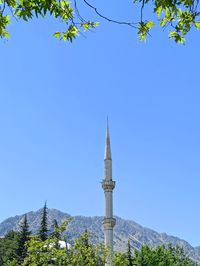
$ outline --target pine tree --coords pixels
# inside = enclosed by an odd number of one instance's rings
[[[19,262],[23,262],[23,261],[27,254],[27,249],[25,245],[25,244],[29,239],[31,232],[29,231],[29,227],[27,219],[27,215],[25,215],[23,220],[21,224],[20,225],[20,229],[18,237],[17,246],[18,244],[17,250],[17,254]]]
[[[134,265],[133,262],[132,252],[131,249],[130,240],[128,240],[127,247],[127,254],[128,266],[133,266]]]
[[[47,206],[46,201],[44,206],[42,215],[41,220],[39,232],[39,236],[42,241],[45,241],[48,237],[48,223],[47,210]]]
[[[82,240],[83,244],[86,248],[89,248],[90,245],[89,240],[90,234],[86,228],[82,236]]]
[[[59,242],[61,239],[61,234],[60,229],[58,223],[56,219],[54,219],[53,222],[52,227],[53,231],[50,236],[54,239],[55,243],[55,246],[53,246],[57,249],[59,249],[60,245]]]
[[[58,223],[56,219],[55,220],[54,218],[52,227],[53,231],[51,235],[53,236],[51,237],[54,237],[58,239],[62,238],[61,237],[61,235],[59,231],[59,227]]]

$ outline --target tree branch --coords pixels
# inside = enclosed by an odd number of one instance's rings
[[[143,11],[145,3],[145,0],[142,0],[141,12],[141,16],[140,19],[142,23],[143,20]]]
[[[96,14],[100,17],[109,22],[115,23],[116,24],[125,25],[135,28],[139,28],[136,25],[139,23],[129,22],[119,21],[111,19],[101,14],[96,7],[90,4],[87,0],[83,0],[87,6],[88,6],[95,11]]]

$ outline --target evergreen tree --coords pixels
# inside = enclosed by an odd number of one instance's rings
[[[59,227],[58,223],[56,219],[55,220],[54,218],[52,227],[53,231],[51,235],[53,236],[51,237],[54,237],[58,239],[62,238],[61,237],[60,230],[59,232]]]
[[[19,232],[17,244],[18,244],[17,253],[18,258],[19,262],[23,262],[23,261],[27,254],[27,249],[25,245],[25,244],[29,239],[31,232],[29,231],[29,227],[27,219],[27,215],[25,215],[23,220],[21,224],[20,225],[20,230]]]
[[[46,201],[44,206],[42,215],[41,220],[39,232],[39,236],[42,241],[45,241],[48,237],[48,223],[47,210],[47,206]]]
[[[19,232],[10,231],[4,236],[6,237],[0,238],[0,265],[6,265],[7,262],[12,260],[15,258],[17,258],[17,254],[18,242],[18,238]],[[16,265],[18,265],[17,263]]]
[[[89,240],[90,234],[86,228],[84,232],[82,235],[82,241],[83,245],[87,248],[89,248],[90,245]]]
[[[128,240],[127,249],[127,254],[128,266],[133,266],[134,265],[133,262],[132,252],[131,249],[130,240]]]
[[[53,232],[51,233],[51,237],[54,239],[55,243],[55,248],[58,249],[60,245],[59,246],[59,242],[61,239],[61,231],[59,227],[58,223],[56,219],[54,219],[53,222],[52,229],[53,227]]]

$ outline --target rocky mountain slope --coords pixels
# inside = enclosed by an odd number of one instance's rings
[[[193,247],[187,242],[174,236],[170,236],[164,233],[159,233],[150,229],[141,226],[133,221],[126,220],[119,217],[116,217],[117,220],[114,232],[114,238],[115,250],[119,250],[122,251],[126,250],[128,238],[131,242],[131,244],[135,249],[139,249],[142,245],[142,244],[146,244],[152,247],[159,245],[165,244],[172,243],[172,245],[178,245],[183,247],[187,255],[188,255],[200,265],[200,247]],[[73,240],[81,235],[86,228],[91,234],[91,240],[95,243],[101,241],[103,242],[104,237],[102,228],[101,223],[103,217],[96,216],[94,217],[90,217],[78,216],[72,217],[70,215],[55,209],[49,209],[48,212],[49,229],[51,230],[51,225],[53,224],[53,220],[56,219],[59,224],[65,220],[70,217],[73,218],[72,219],[66,231],[66,236],[69,242],[73,242]],[[4,236],[5,234],[11,230],[18,230],[20,222],[24,215],[19,215],[7,219],[0,224],[0,236]],[[35,212],[31,212],[27,213],[28,222],[33,233],[37,233],[39,227],[42,210],[41,209]]]

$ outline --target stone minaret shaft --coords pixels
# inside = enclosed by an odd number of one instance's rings
[[[111,148],[110,143],[109,128],[107,124],[106,135],[105,155],[104,158],[104,178],[102,182],[102,187],[104,191],[105,197],[105,216],[103,220],[103,224],[105,239],[105,243],[106,247],[108,247],[111,253],[110,254],[109,258],[107,259],[106,266],[112,266],[113,243],[113,229],[115,225],[116,221],[113,217],[113,190],[115,187],[115,183],[112,179],[112,167]]]

